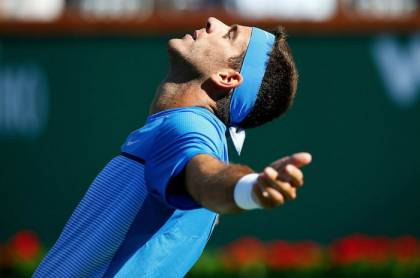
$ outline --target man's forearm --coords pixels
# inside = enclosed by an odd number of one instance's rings
[[[234,197],[234,188],[239,179],[245,175],[253,172],[252,169],[246,166],[234,164],[227,165],[215,159],[212,159],[207,156],[200,155],[195,157],[194,157],[192,162],[188,164],[186,174],[186,187],[191,196],[204,207],[220,213],[226,213],[239,212],[241,209],[235,204]]]
[[[220,213],[228,213],[241,211],[237,204],[245,210],[259,207],[266,208],[271,208],[282,205],[288,200],[292,200],[296,199],[296,190],[303,185],[303,174],[300,168],[310,163],[313,157],[308,153],[298,153],[285,157],[274,162],[257,176],[257,180],[251,181],[256,183],[250,183],[249,179],[238,182],[242,177],[253,172],[248,166],[233,164],[228,165],[209,155],[198,155],[189,161],[186,168],[185,184],[188,192],[193,198],[197,202],[204,207]]]

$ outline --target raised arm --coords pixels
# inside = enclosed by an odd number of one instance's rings
[[[234,200],[234,192],[238,182],[244,176],[253,173],[253,170],[247,166],[232,164],[228,165],[209,155],[197,155],[188,162],[185,171],[185,178],[184,182],[187,191],[196,202],[209,209],[221,213],[229,213],[243,211]],[[287,200],[291,200],[296,198],[296,190],[303,185],[303,173],[299,168],[303,167],[311,162],[311,156],[307,153],[299,153],[291,156],[283,158],[273,163],[262,172],[258,174],[258,177],[253,186],[252,193],[254,198],[261,207],[266,208],[270,208],[281,205]]]

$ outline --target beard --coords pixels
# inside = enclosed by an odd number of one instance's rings
[[[199,79],[203,78],[203,74],[196,65],[191,57],[182,52],[179,47],[174,47],[170,42],[168,46],[169,64],[170,68],[169,69],[170,74],[174,79],[176,76],[176,83],[183,83],[195,79]]]
[[[230,120],[230,106],[231,98],[232,94],[230,92],[229,94],[222,98],[216,101],[216,106],[215,115],[227,126],[229,126]]]

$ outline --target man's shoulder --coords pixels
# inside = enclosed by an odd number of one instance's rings
[[[199,107],[186,107],[184,108],[175,109],[165,115],[164,120],[161,127],[166,130],[177,133],[187,133],[194,132],[206,134],[215,132],[219,134],[225,134],[226,128],[222,122],[211,112],[205,108]]]

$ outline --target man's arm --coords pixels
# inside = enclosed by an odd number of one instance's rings
[[[197,155],[189,161],[185,169],[185,179],[184,181],[187,192],[191,195],[194,200],[204,207],[220,213],[228,213],[241,211],[234,201],[234,192],[237,182],[244,176],[253,172],[251,168],[242,165],[232,164],[228,165],[209,155]],[[254,193],[257,198],[260,205],[264,208],[270,208],[281,205],[287,200],[296,199],[296,188],[303,186],[303,174],[299,168],[309,164],[311,160],[311,156],[307,153],[298,153],[290,157],[286,157],[275,162],[265,169],[258,177],[258,181],[254,188]]]

